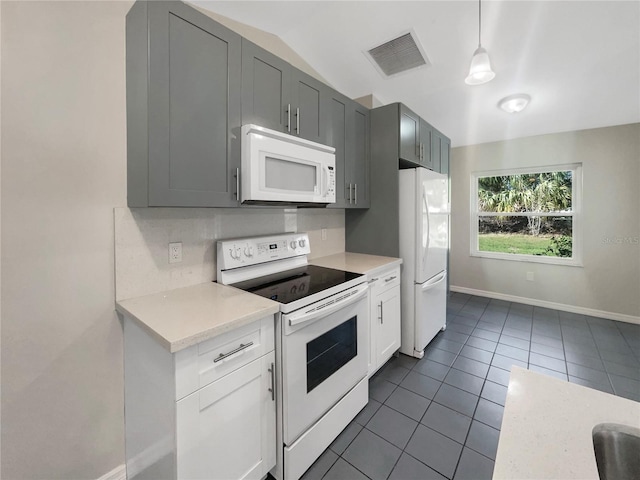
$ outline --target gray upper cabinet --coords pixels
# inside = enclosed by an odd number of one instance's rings
[[[369,110],[365,107],[337,92],[332,91],[330,101],[330,118],[327,136],[327,143],[336,149],[336,202],[328,207],[339,208],[369,208],[370,203],[369,194]]]
[[[336,202],[328,207],[345,208],[348,206],[348,198],[349,193],[347,185],[345,170],[347,135],[347,126],[348,122],[347,115],[349,99],[336,92],[332,93],[330,103],[330,126],[328,133],[327,144],[335,148],[336,164]]]
[[[440,173],[444,173],[449,175],[450,171],[450,156],[451,142],[449,138],[443,137],[441,140],[441,154],[440,158],[441,162],[440,169]]]
[[[399,140],[399,158],[417,165],[420,163],[421,154],[420,139],[420,117],[403,104],[399,104],[399,127],[400,131]]]
[[[438,168],[433,158],[432,149],[432,137],[433,127],[403,104],[398,104],[399,126],[399,158],[405,166],[422,166],[434,170]]]
[[[347,173],[351,176],[346,179],[353,183],[351,201],[351,208],[369,208],[370,204],[369,193],[369,131],[369,110],[353,101],[352,104],[353,120],[350,124],[353,129],[351,135],[348,129],[347,160]]]
[[[397,109],[399,134],[398,139],[399,143],[398,154],[400,166],[404,168],[421,166],[441,173],[443,161],[446,163],[446,168],[448,173],[448,159],[450,144],[450,140],[403,104],[397,103]]]
[[[242,39],[242,124],[254,124],[279,131],[289,132],[291,128],[291,112],[287,101],[290,90],[290,65],[280,58],[264,50],[246,39]]]
[[[433,132],[434,128],[423,119],[420,119],[420,165],[426,168],[437,171],[437,168],[432,152]]]
[[[249,41],[242,38],[242,124],[255,124],[321,143],[327,143],[327,126],[329,122],[330,108],[328,89],[326,85],[292,66],[283,60]]]
[[[126,17],[128,173],[128,206],[133,207],[161,206],[202,207],[237,206],[235,174],[240,162],[239,145],[235,139],[239,134],[240,123],[241,37],[204,15],[180,2],[136,2]]]
[[[436,129],[432,129],[431,155],[433,166],[433,170],[443,173],[449,174],[449,163],[450,141],[447,137]]]

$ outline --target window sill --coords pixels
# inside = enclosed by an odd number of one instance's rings
[[[521,262],[532,263],[536,263],[565,266],[578,267],[584,267],[580,258],[568,258],[545,256],[511,254],[496,253],[492,252],[471,251],[470,256],[474,257]]]

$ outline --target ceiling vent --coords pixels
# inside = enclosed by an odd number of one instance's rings
[[[421,67],[431,65],[421,46],[417,41],[414,32],[409,32],[371,49],[366,52],[367,57],[369,58],[380,73],[387,77],[396,75],[405,71]]]

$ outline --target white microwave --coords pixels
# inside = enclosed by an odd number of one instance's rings
[[[298,205],[335,203],[335,148],[258,126],[250,124],[241,127],[241,202],[251,204],[259,204]]]

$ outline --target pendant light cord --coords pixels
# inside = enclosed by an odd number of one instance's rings
[[[479,0],[479,42],[478,46],[480,49],[481,45],[481,0]]]

